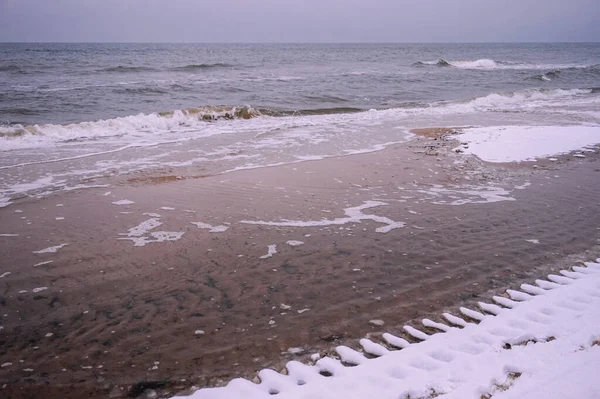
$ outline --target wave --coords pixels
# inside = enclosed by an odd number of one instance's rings
[[[413,64],[413,66],[418,66],[416,67],[423,66],[433,66],[446,67],[451,65],[445,60],[441,59],[440,60],[430,61],[419,61]]]
[[[136,140],[135,137],[153,137],[157,134],[176,134],[190,132],[202,135],[209,131],[230,132],[231,125],[212,124],[219,121],[243,120],[261,117],[324,117],[338,115],[363,113],[366,118],[391,118],[395,120],[410,116],[453,115],[486,112],[530,112],[537,109],[564,104],[568,105],[572,101],[594,104],[598,102],[599,87],[583,89],[530,89],[511,92],[491,93],[487,95],[466,100],[425,103],[416,102],[395,104],[391,107],[377,110],[368,110],[352,107],[340,107],[294,110],[222,106],[207,106],[173,111],[134,115],[96,121],[65,124],[24,125],[22,124],[0,125],[0,139],[3,139],[3,150],[46,146],[50,143],[71,143],[94,139],[113,137],[120,141],[122,136],[130,136],[130,140]]]
[[[546,82],[551,81],[557,78],[558,78],[562,71],[558,70],[553,70],[555,71],[550,71],[543,74],[541,74],[535,75],[529,78],[530,79],[544,81]]]
[[[132,66],[118,66],[114,67],[109,67],[101,70],[101,72],[118,73],[129,73],[144,72],[148,72],[157,71],[156,69],[148,67]]]
[[[291,111],[282,110],[282,111],[265,110],[261,110],[262,114],[273,116],[294,116],[317,115],[346,114],[362,112],[366,110],[352,107],[335,107],[333,108],[329,108],[307,109]]]
[[[29,116],[38,115],[41,113],[37,110],[26,108],[6,108],[0,110],[3,114],[4,113],[16,115]]]
[[[219,120],[250,119],[263,115],[260,111],[249,106],[235,107],[228,107],[211,106],[148,114],[141,114],[89,122],[84,122],[61,125],[60,124],[26,125],[17,124],[0,126],[0,138],[10,138],[34,135],[35,136],[52,136],[62,142],[71,142],[82,139],[103,136],[116,136],[133,132],[171,131],[189,127],[197,127],[199,123]]]
[[[177,71],[186,71],[205,70],[209,69],[228,68],[234,67],[234,65],[225,63],[203,63],[201,64],[191,64],[183,66],[173,68],[170,70]]]
[[[4,66],[0,66],[0,72],[20,72],[21,70],[18,66],[14,65],[2,65]]]
[[[136,88],[127,87],[123,88],[119,88],[114,90],[115,93],[122,94],[139,94],[143,95],[148,94],[166,94],[169,92],[168,91],[155,87],[144,87]]]
[[[570,101],[581,96],[587,95],[592,93],[592,89],[527,89],[511,92],[505,92],[493,93],[461,102],[444,103],[446,113],[483,112],[529,112],[538,108],[544,108],[552,104],[566,104]]]
[[[413,66],[420,67],[429,66],[448,67],[452,67],[460,69],[489,70],[501,69],[516,70],[525,70],[529,69],[533,70],[546,69],[552,70],[571,69],[594,69],[599,66],[596,64],[534,64],[526,62],[508,61],[502,61],[484,58],[480,59],[472,60],[449,60],[441,59],[433,61],[419,61],[413,64]]]
[[[304,98],[308,100],[313,101],[320,103],[322,102],[339,103],[345,103],[350,101],[344,98],[331,95],[305,95]]]

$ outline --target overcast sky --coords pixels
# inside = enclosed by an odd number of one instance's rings
[[[600,0],[209,0],[0,0],[0,41],[111,42],[477,42],[530,41],[600,41]]]

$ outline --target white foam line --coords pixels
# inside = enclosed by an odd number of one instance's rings
[[[110,186],[106,184],[104,185],[91,185],[77,184],[79,185],[71,186],[66,186],[62,188],[62,190],[67,191],[71,191],[84,189],[101,188],[106,188]]]
[[[0,234],[0,237],[17,237],[20,235],[18,234]]]
[[[63,244],[51,247],[50,247],[37,251],[32,252],[35,254],[54,253],[55,253],[60,249],[68,245],[69,244],[65,243]]]
[[[305,221],[283,220],[278,222],[272,221],[258,221],[242,220],[241,223],[257,225],[262,225],[286,227],[318,227],[336,225],[343,225],[349,223],[359,223],[363,220],[370,220],[387,225],[378,228],[374,231],[381,233],[387,233],[393,229],[405,227],[405,223],[401,222],[397,222],[385,217],[375,215],[363,214],[362,210],[380,206],[387,205],[387,203],[376,201],[367,201],[361,205],[356,207],[345,208],[344,211],[347,217],[332,219],[334,220],[325,219],[314,221]]]
[[[430,200],[434,198],[447,197],[448,200],[441,199],[430,202],[433,204],[440,205],[451,205],[455,206],[469,204],[492,203],[504,201],[515,201],[515,198],[510,196],[511,192],[500,187],[488,186],[460,186],[447,188],[440,185],[435,185],[424,190],[416,190],[416,192],[433,196]],[[465,198],[457,199],[460,197],[467,197]]]
[[[201,389],[185,399],[266,399],[275,394],[281,399],[318,398],[322,399],[359,398],[397,399],[406,397],[429,398],[436,396],[452,399],[492,397],[500,399],[596,398],[600,392],[597,382],[597,371],[600,366],[600,333],[597,328],[600,317],[600,264],[590,263],[584,272],[570,283],[518,303],[509,309],[504,309],[496,315],[481,315],[479,323],[465,323],[462,328],[448,328],[446,332],[423,336],[427,340],[412,344],[386,333],[382,337],[389,342],[396,342],[402,350],[378,351],[379,357],[371,359],[348,347],[342,346],[335,349],[344,361],[360,365],[346,368],[339,360],[326,357],[309,366],[296,361],[286,363],[287,374],[278,373],[273,370],[262,370],[258,375],[260,382],[254,383],[244,379],[234,379],[225,387]],[[326,371],[330,378],[322,376]],[[414,333],[419,330],[408,329]]]
[[[0,170],[10,169],[35,165],[54,163],[66,161],[75,160],[119,152],[132,148],[148,148],[162,145],[167,144],[171,144],[184,141],[188,141],[194,138],[187,138],[185,139],[171,140],[160,142],[149,143],[141,144],[132,144],[115,149],[70,157],[59,158],[50,160],[36,161],[4,166],[0,167]]]
[[[3,278],[13,273],[9,272],[4,272],[4,273],[0,275],[0,278]]]
[[[51,259],[50,261],[46,261],[38,263],[33,265],[33,267],[36,267],[49,264],[54,262]]]

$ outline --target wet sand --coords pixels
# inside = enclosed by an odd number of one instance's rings
[[[25,199],[0,211],[0,234],[19,234],[0,237],[0,276],[1,299],[0,365],[0,384],[4,397],[87,398],[143,397],[149,387],[164,396],[196,386],[220,385],[237,376],[253,377],[263,367],[281,369],[288,359],[306,360],[309,353],[325,352],[338,343],[352,344],[364,335],[398,331],[403,324],[477,301],[572,262],[597,257],[600,234],[600,169],[597,152],[580,159],[567,155],[532,163],[492,165],[451,152],[450,138],[436,134],[378,152],[212,176],[180,176],[169,171],[106,182],[109,188],[75,191],[38,200]],[[163,237],[177,240],[133,246]],[[368,322],[375,318],[386,322],[382,328]],[[54,252],[33,253],[64,244]],[[270,245],[276,245],[276,253],[266,258]],[[343,213],[367,203],[373,207]],[[156,228],[145,231],[142,222],[150,222]],[[294,355],[288,348],[304,348]],[[290,240],[304,242],[292,247]],[[125,199],[134,203],[116,205]]]

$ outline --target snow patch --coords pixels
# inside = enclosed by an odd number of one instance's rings
[[[322,399],[371,397],[381,399],[444,397],[448,399],[473,398],[515,399],[580,398],[600,398],[600,387],[597,383],[597,371],[600,366],[600,348],[597,329],[600,318],[600,263],[586,263],[587,268],[579,267],[563,272],[572,276],[571,283],[545,290],[541,295],[533,295],[525,301],[511,304],[512,308],[503,308],[494,316],[464,309],[468,313],[482,320],[478,322],[468,322],[448,314],[443,315],[463,328],[453,328],[440,323],[422,322],[426,326],[442,326],[440,333],[430,335],[407,325],[405,331],[423,341],[414,344],[388,333],[381,335],[388,344],[402,350],[390,350],[370,340],[359,341],[365,351],[377,357],[369,358],[359,351],[343,346],[336,347],[336,352],[345,363],[359,366],[347,367],[340,361],[330,357],[322,358],[317,354],[310,356],[315,365],[307,365],[294,361],[287,363],[287,373],[278,373],[273,370],[264,370],[259,373],[259,384],[242,379],[234,379],[225,387],[200,389],[187,399],[231,399],[235,398],[266,399],[275,394],[282,399],[318,398]]]
[[[498,127],[488,127],[464,129],[463,133],[458,135],[457,139],[468,143],[468,146],[460,148],[464,153],[472,154],[487,162],[513,162],[530,161],[558,154],[562,154],[581,149],[590,145],[600,143],[600,126],[502,126]]]

